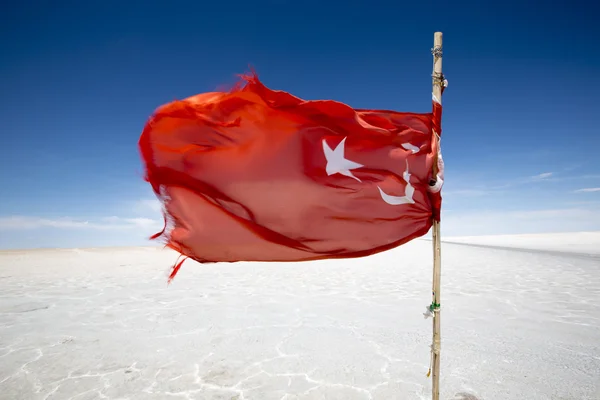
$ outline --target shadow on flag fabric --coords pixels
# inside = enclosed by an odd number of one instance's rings
[[[427,233],[434,219],[440,218],[443,167],[437,137],[440,133],[441,106],[435,101],[432,113],[417,113],[356,109],[332,100],[306,101],[285,92],[270,90],[253,74],[242,77],[242,82],[228,92],[205,93],[161,106],[148,121],[140,137],[139,146],[145,169],[145,177],[164,206],[165,228],[151,238],[164,240],[167,246],[199,262],[276,261],[295,261],[366,256],[396,247]],[[437,185],[431,173],[434,163],[439,166]],[[179,270],[180,262],[170,278]]]

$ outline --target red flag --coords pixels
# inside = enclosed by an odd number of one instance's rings
[[[440,133],[441,106],[435,102],[433,113],[414,113],[355,109],[335,101],[306,101],[285,92],[270,90],[254,76],[244,76],[245,83],[228,92],[204,93],[160,107],[149,120],[138,142],[146,170],[146,178],[165,207],[166,229],[154,237],[163,236],[168,246],[199,262],[269,261],[294,261],[365,256],[396,247],[426,233],[441,213],[440,180],[436,186],[431,186],[433,165],[439,153],[435,132]]]

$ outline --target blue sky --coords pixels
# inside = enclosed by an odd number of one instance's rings
[[[600,75],[600,55],[592,27],[600,8],[591,2],[556,2],[538,6],[532,2],[440,1],[265,1],[243,2],[61,1],[14,2],[0,14],[0,178],[0,248],[69,247],[148,244],[146,237],[162,226],[162,218],[148,186],[144,181],[136,143],[146,120],[156,107],[172,100],[229,85],[252,64],[267,85],[307,99],[333,98],[359,108],[380,108],[422,112],[430,110],[432,40],[434,30],[444,31],[444,71],[450,83],[444,94],[443,149],[446,171],[442,232],[445,236],[600,230],[600,136],[595,83]]]

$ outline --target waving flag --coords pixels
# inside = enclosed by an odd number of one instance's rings
[[[426,233],[440,214],[441,200],[440,194],[441,180],[431,176],[434,163],[440,166],[438,176],[442,176],[437,137],[440,133],[441,106],[435,102],[433,113],[415,113],[356,109],[332,100],[306,101],[285,92],[270,90],[254,75],[244,76],[244,83],[229,92],[204,93],[160,107],[149,120],[139,140],[140,151],[146,170],[146,179],[164,205],[166,227],[152,238],[162,237],[168,246],[199,262],[276,261],[294,261],[365,256],[396,247]]]

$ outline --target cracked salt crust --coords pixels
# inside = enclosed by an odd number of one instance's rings
[[[428,368],[432,321],[423,319],[422,310],[431,300],[431,243],[417,240],[396,250],[364,259],[285,264],[246,263],[201,265],[188,261],[170,286],[166,285],[166,267],[176,261],[175,253],[151,248],[23,251],[0,252],[0,399],[38,400],[45,399],[219,399],[236,400],[382,399],[430,399],[430,381],[425,375]],[[600,328],[600,277],[596,260],[540,253],[511,252],[444,244],[442,280],[442,399],[600,399],[600,350],[598,343]]]

